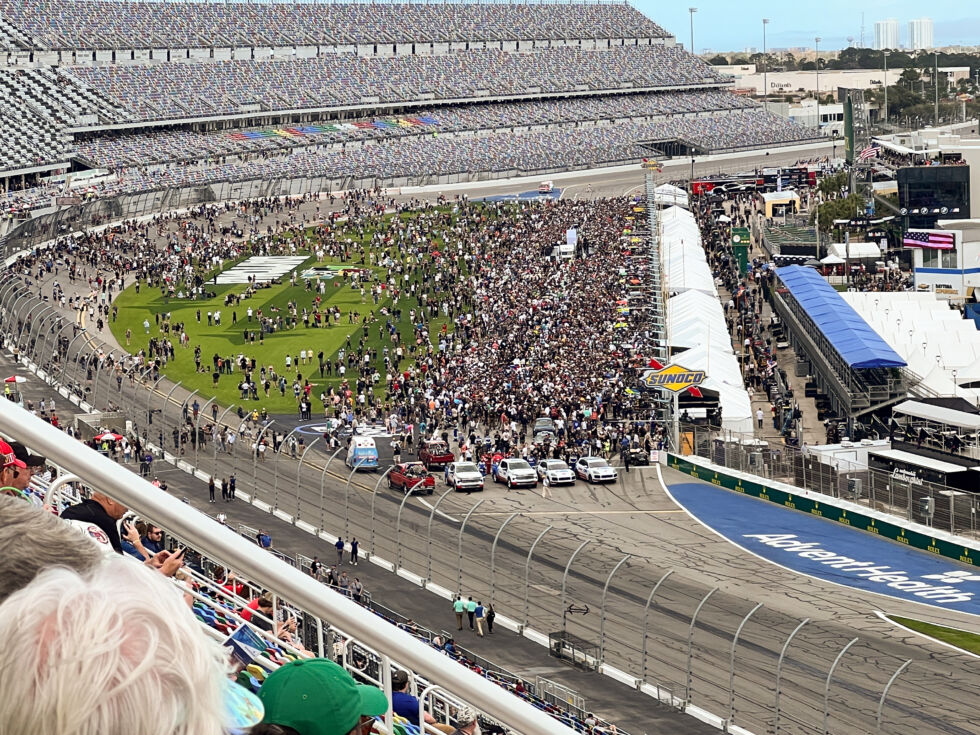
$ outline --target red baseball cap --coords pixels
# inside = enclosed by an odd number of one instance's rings
[[[25,462],[17,458],[12,447],[6,442],[0,439],[0,455],[3,461],[2,467],[5,468],[10,466],[14,466],[25,470],[27,466]]]

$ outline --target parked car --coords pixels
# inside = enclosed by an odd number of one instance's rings
[[[599,457],[587,456],[578,459],[575,465],[575,473],[578,477],[591,483],[602,482],[612,482],[616,480],[618,475],[615,469],[604,459]]]
[[[564,460],[554,459],[547,459],[540,462],[537,467],[537,473],[539,478],[543,481],[547,478],[549,485],[575,484],[576,478],[575,474]]]
[[[535,420],[531,431],[532,436],[542,432],[548,432],[553,435],[557,433],[556,427],[554,422],[550,417],[542,416]]]
[[[508,488],[513,488],[519,486],[527,486],[536,487],[538,478],[534,470],[525,460],[518,458],[504,458],[497,464],[494,476],[494,481],[506,483]]]
[[[472,462],[452,462],[447,465],[445,471],[445,483],[455,490],[468,492],[484,490],[484,478],[477,465]]]
[[[435,467],[442,467],[454,461],[455,457],[446,443],[440,440],[429,440],[424,442],[419,452],[419,460],[430,470]]]
[[[388,473],[388,482],[389,488],[405,493],[418,494],[433,494],[435,485],[435,478],[429,473],[421,462],[399,463]]]

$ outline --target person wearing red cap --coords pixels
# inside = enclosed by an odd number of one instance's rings
[[[0,493],[11,495],[23,496],[31,476],[24,461],[17,458],[12,447],[7,442],[0,440],[0,457],[3,463],[0,472]]]

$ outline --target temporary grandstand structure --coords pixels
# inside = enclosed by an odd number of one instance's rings
[[[776,269],[778,277],[784,288],[773,291],[773,308],[787,328],[790,341],[796,351],[811,368],[811,375],[820,389],[828,395],[836,412],[843,417],[852,418],[888,405],[906,396],[905,376],[899,371],[908,364],[841,296],[832,286],[813,269],[795,265]]]
[[[964,319],[958,311],[932,293],[910,292],[849,292],[841,295],[885,342],[908,363],[907,371],[910,375],[910,389],[913,395],[921,397],[951,396],[964,398],[976,405],[980,398],[980,388],[970,387],[980,381],[980,333],[972,320]]]
[[[378,617],[342,595],[327,591],[316,580],[270,554],[255,553],[255,546],[227,527],[199,513],[192,512],[177,498],[164,493],[123,467],[94,451],[80,451],[77,443],[66,441],[61,431],[23,409],[10,406],[0,413],[0,433],[14,437],[79,478],[142,516],[153,519],[177,537],[191,542],[202,554],[227,566],[319,619],[326,620],[352,637],[429,680],[523,735],[570,735],[573,731],[519,698],[501,695],[500,687],[391,625],[379,625]],[[385,692],[390,695],[390,677],[384,675]]]

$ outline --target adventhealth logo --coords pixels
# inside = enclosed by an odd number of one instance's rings
[[[949,586],[939,586],[911,578],[907,572],[871,562],[854,559],[821,548],[819,542],[801,542],[794,534],[745,534],[744,538],[755,539],[764,545],[797,554],[801,558],[811,559],[835,569],[850,573],[856,576],[939,603],[967,602],[973,600],[975,592],[968,592]],[[948,571],[939,574],[925,575],[921,578],[947,583],[980,582],[980,576],[966,571]]]

